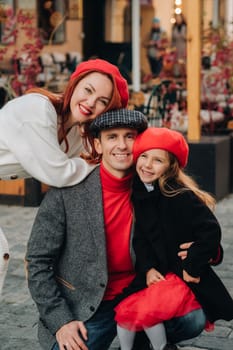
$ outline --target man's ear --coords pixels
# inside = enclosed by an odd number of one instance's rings
[[[102,150],[101,142],[100,138],[95,138],[94,141],[94,145],[95,149],[98,154],[102,154],[103,153]]]

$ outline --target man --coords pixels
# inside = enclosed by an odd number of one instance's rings
[[[147,127],[147,122],[143,114],[137,111],[121,110],[115,110],[101,115],[93,121],[91,127],[97,152],[102,155],[101,164],[81,183],[72,187],[59,189],[53,188],[47,194],[41,205],[34,223],[28,245],[26,259],[28,263],[28,283],[31,294],[38,308],[40,317],[38,333],[40,344],[45,350],[107,350],[116,334],[116,328],[114,320],[114,298],[134,279],[133,254],[131,247],[131,241],[133,225],[133,216],[130,198],[133,160],[132,149],[135,137]],[[191,337],[198,328],[200,333],[200,326],[191,322],[200,320],[195,315],[194,320],[190,316],[189,328]],[[182,328],[182,318],[180,318],[178,327]],[[171,331],[176,331],[176,321]]]
[[[94,128],[104,129],[100,137],[95,139],[96,150],[104,155],[101,166],[96,168],[83,182],[76,186],[60,189],[53,188],[47,194],[39,209],[28,244],[27,256],[28,266],[28,281],[31,294],[37,305],[40,314],[39,329],[39,339],[41,346],[45,349],[51,350],[57,341],[60,350],[66,349],[99,350],[108,349],[116,333],[113,310],[114,304],[113,297],[128,285],[134,276],[134,271],[132,259],[130,255],[130,234],[132,227],[133,216],[130,201],[130,191],[132,175],[131,169],[133,164],[132,149],[133,143],[137,133],[143,131],[147,126],[146,118],[141,112],[123,110],[104,114],[98,121]],[[122,238],[117,241],[118,246],[114,246],[111,234],[118,234]],[[119,262],[118,258],[118,250],[123,253]],[[56,344],[54,349],[58,349]]]

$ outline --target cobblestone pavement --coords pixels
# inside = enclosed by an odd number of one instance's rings
[[[11,258],[9,264],[8,272],[0,301],[0,350],[40,350],[37,340],[36,330],[37,316],[37,312],[34,304],[30,297],[25,279],[24,266],[23,262],[25,253],[26,243],[29,236],[32,223],[38,208],[33,208],[12,206],[0,205],[0,225],[5,233],[9,242]],[[219,202],[216,209],[216,214],[221,224],[223,232],[223,245],[225,252],[224,263],[215,269],[224,282],[233,297],[233,193]],[[230,322],[218,321],[214,331],[210,333],[204,332],[198,337],[178,345],[183,350],[200,350],[204,349],[213,350],[233,350],[233,321]],[[117,340],[111,345],[111,350],[116,350],[118,346]]]

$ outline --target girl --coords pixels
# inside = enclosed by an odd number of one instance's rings
[[[134,144],[134,156],[137,174],[133,187],[133,201],[136,219],[134,242],[137,276],[131,287],[126,290],[127,295],[134,291],[144,287],[145,288],[129,296],[116,307],[116,319],[118,326],[118,332],[122,350],[132,349],[133,340],[136,331],[144,330],[151,342],[154,350],[169,349],[177,347],[167,345],[164,321],[184,315],[193,310],[203,309],[207,321],[212,323],[219,319],[231,320],[233,316],[233,300],[222,283],[209,264],[211,257],[218,256],[221,236],[221,230],[218,222],[211,210],[215,203],[211,196],[198,188],[197,184],[183,171],[188,159],[188,146],[183,136],[178,132],[164,128],[155,128],[151,127],[138,136]],[[188,251],[187,256],[181,260],[179,251],[182,242],[193,242]]]
[[[94,165],[90,165],[79,156],[85,149],[88,153],[87,159],[91,160],[95,159],[96,154],[90,143],[90,138],[88,134],[88,123],[98,115],[108,110],[126,107],[128,102],[128,89],[126,80],[122,77],[117,67],[102,59],[96,59],[80,63],[70,78],[64,93],[56,94],[37,88],[30,90],[28,94],[14,99],[6,104],[0,111],[0,179],[11,179],[33,177],[46,184],[58,187],[73,185],[80,182],[94,169]]]

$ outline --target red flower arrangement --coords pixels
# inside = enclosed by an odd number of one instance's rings
[[[14,47],[11,56],[12,65],[13,71],[10,77],[10,87],[12,88],[11,95],[15,95],[17,96],[23,94],[28,89],[36,85],[36,78],[41,69],[41,67],[39,59],[40,53],[43,47],[39,32],[35,25],[36,20],[34,14],[22,10],[18,10],[16,14],[14,14],[13,9],[10,7],[5,9],[4,31],[2,36],[2,40],[5,44],[4,46],[0,46],[0,58],[1,60],[6,57],[10,50]],[[19,35],[24,41],[20,47],[15,46],[18,41]],[[9,80],[7,83],[7,87],[9,90]]]

